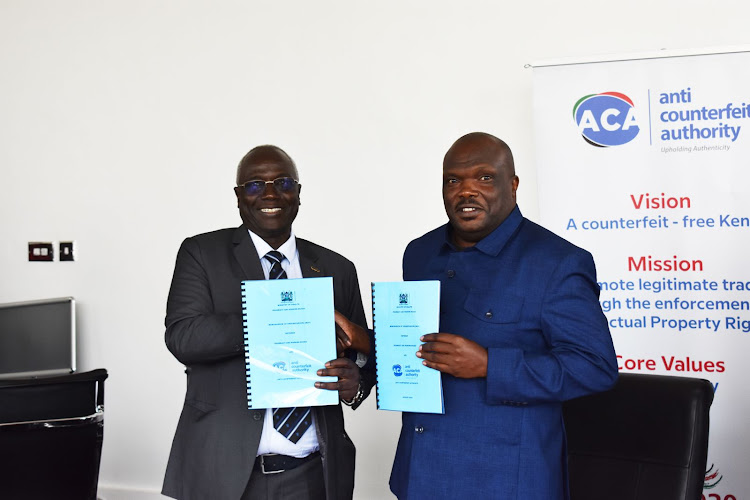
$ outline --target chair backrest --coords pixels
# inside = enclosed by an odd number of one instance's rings
[[[707,455],[709,427],[709,411],[713,398],[713,387],[709,381],[694,378],[625,373],[621,375],[613,390],[568,401],[563,405],[568,447],[568,460],[571,500],[701,500]]]
[[[105,369],[87,372],[43,378],[8,380],[0,380],[0,498],[26,500],[49,499],[94,500],[96,496],[103,436],[103,417],[104,381],[108,376]]]

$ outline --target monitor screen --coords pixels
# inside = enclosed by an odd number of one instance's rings
[[[70,373],[75,370],[75,300],[71,297],[0,304],[0,379],[31,377]]]

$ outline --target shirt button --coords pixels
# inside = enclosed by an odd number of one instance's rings
[[[422,434],[424,432],[424,428],[421,426],[416,426],[415,428],[415,432],[419,434]]]
[[[257,421],[261,419],[261,417],[260,412],[254,412],[253,415],[253,419]]]
[[[491,319],[493,317],[493,313],[490,311],[488,311],[485,313],[485,317],[489,319]]]
[[[453,270],[449,270],[447,271],[447,275],[449,278],[453,278],[455,275],[455,271]]]

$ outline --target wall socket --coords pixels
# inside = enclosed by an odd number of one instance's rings
[[[28,260],[35,262],[51,262],[55,260],[55,255],[54,248],[56,243],[58,247],[58,256],[59,261],[74,261],[76,256],[74,241],[62,241],[58,242],[28,242]]]
[[[28,242],[28,261],[54,261],[54,253],[53,244],[50,242]]]

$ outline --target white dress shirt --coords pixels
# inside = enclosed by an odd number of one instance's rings
[[[311,412],[312,424],[306,431],[296,444],[290,441],[274,428],[271,409],[266,409],[262,433],[257,454],[281,454],[301,458],[320,449],[316,431],[317,427],[315,419]],[[289,279],[303,278],[294,233],[292,232],[289,239],[276,250],[284,255],[281,265]],[[274,249],[260,237],[252,232],[248,231],[256,250],[264,271],[265,279],[269,279],[269,274],[272,264],[263,256]]]

